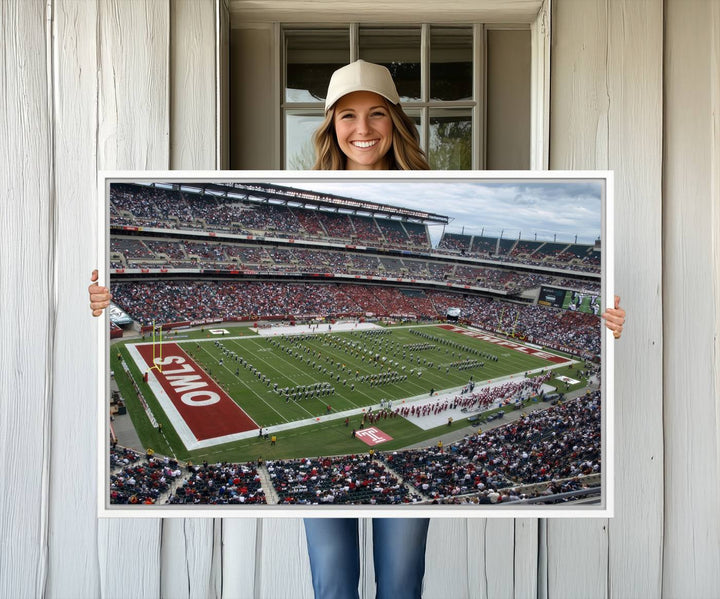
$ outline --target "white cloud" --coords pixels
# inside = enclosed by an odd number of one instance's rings
[[[579,243],[592,243],[601,233],[601,204],[602,184],[601,180],[551,180],[471,181],[459,179],[441,179],[419,182],[386,178],[374,181],[293,181],[290,186],[384,204],[407,207],[450,217],[452,222],[445,227],[446,231],[479,235],[483,230],[485,235],[515,238],[522,232],[522,239],[533,239],[537,233],[537,239],[552,240],[555,234],[558,241],[572,242],[577,234]],[[437,238],[441,232],[432,226],[433,237]]]

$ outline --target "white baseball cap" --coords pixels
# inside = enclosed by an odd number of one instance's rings
[[[326,113],[342,96],[355,91],[369,91],[381,95],[393,104],[397,104],[400,99],[396,87],[389,70],[385,66],[367,62],[363,60],[358,60],[334,71],[329,84],[325,104]]]

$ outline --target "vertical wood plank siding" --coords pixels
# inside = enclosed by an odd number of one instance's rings
[[[170,6],[171,27],[170,34],[170,168],[186,170],[212,170],[217,168],[216,134],[217,110],[216,98],[217,94],[215,28],[215,0],[172,0]]]
[[[99,105],[97,151],[99,169],[167,169],[169,165],[169,86],[168,57],[169,35],[169,5],[167,1],[143,2],[125,2],[121,0],[101,0],[99,4]],[[131,597],[138,599],[160,597],[162,565],[161,557],[162,528],[160,519],[132,520],[99,520],[98,551],[100,561],[102,597]],[[86,264],[89,272],[93,264]]]
[[[303,522],[299,519],[273,519],[266,518],[257,520],[257,554],[255,560],[255,586],[256,596],[261,597],[284,599],[309,599],[313,597]]]
[[[713,1],[666,2],[665,101],[664,260],[663,296],[666,309],[664,323],[665,353],[665,530],[663,562],[663,591],[667,596],[717,597],[720,586],[720,496],[718,492],[720,465],[718,418],[720,410],[720,390],[717,386],[720,359],[716,352],[720,314],[720,299],[717,295],[717,245],[720,231],[712,227],[720,202],[717,171],[720,142],[718,88],[718,44],[720,40],[720,12]]]
[[[440,597],[446,592],[452,591],[458,599],[470,598],[482,592],[482,586],[477,586],[471,591],[472,586],[468,582],[471,573],[482,568],[482,562],[469,552],[469,547],[480,540],[480,535],[473,534],[467,519],[456,518],[452,519],[431,519],[428,534],[426,556],[427,572],[423,587],[426,597]],[[454,540],[449,543],[448,539]]]
[[[227,155],[227,103],[217,79],[228,57],[227,0],[7,0],[0,3],[0,120],[0,190],[0,326],[7,338],[0,347],[0,596],[11,598],[207,598],[311,599],[312,592],[303,526],[300,519],[196,520],[97,520],[95,511],[96,325],[88,313],[86,290],[96,248],[96,169],[214,169]],[[720,382],[720,3],[701,0],[552,0],[550,167],[557,169],[611,169],[615,171],[616,286],[630,315],[623,339],[615,345],[616,518],[609,520],[461,519],[431,521],[424,598],[473,599],[501,597],[717,597],[720,593],[719,397]],[[370,525],[364,521],[362,588],[369,597],[374,591]]]
[[[608,169],[608,111],[610,99],[607,91],[608,67],[607,4],[601,0],[580,3],[554,0],[552,6],[553,13],[551,59],[550,169]],[[608,593],[608,553],[607,520],[551,520],[546,523],[546,543],[542,549],[546,551],[546,577],[548,598],[605,598]]]
[[[539,525],[539,520],[535,518],[519,518],[514,520],[514,545],[513,568],[514,572],[513,589],[513,597],[533,598],[538,596],[538,581]]]
[[[222,597],[226,599],[232,598],[257,597],[262,596],[257,592],[256,579],[256,573],[259,568],[256,540],[256,532],[259,520],[254,519],[225,519],[222,524]]]
[[[660,597],[662,592],[661,568],[663,540],[663,415],[662,404],[663,338],[662,327],[663,309],[672,310],[672,306],[662,302],[662,220],[663,66],[663,2],[659,0],[644,2],[625,1],[608,3],[609,129],[608,165],[615,173],[615,284],[624,306],[630,313],[627,329],[615,347],[615,517],[609,521],[609,593],[615,597]]]
[[[547,522],[548,588],[550,597],[661,596],[660,562],[662,554],[663,485],[662,390],[662,304],[660,295],[662,264],[661,188],[662,174],[662,31],[663,5],[661,1],[574,2],[554,1],[551,106],[551,168],[608,168],[615,171],[615,286],[631,316],[622,340],[615,345],[615,379],[616,517],[609,521]]]
[[[97,436],[94,423],[97,412],[97,336],[93,327],[98,323],[90,317],[87,293],[88,277],[95,264],[87,259],[97,255],[97,207],[96,178],[97,170],[98,72],[97,34],[98,8],[95,3],[62,0],[53,4],[54,108],[54,183],[56,200],[55,223],[55,261],[57,268],[55,297],[49,308],[56,311],[56,341],[53,354],[52,379],[53,394],[52,417],[53,422],[49,516],[49,575],[47,589],[47,597],[100,597],[100,568],[98,560],[98,523],[95,510],[97,475],[95,463]]]
[[[0,345],[0,453],[3,457],[0,482],[0,597],[36,597],[42,594],[46,582],[47,518],[50,499],[48,489],[51,419],[52,345],[54,341],[54,312],[50,310],[54,275],[52,241],[54,193],[52,187],[52,142],[44,1],[37,0],[23,3],[2,3],[0,7],[1,121],[0,162],[2,189],[0,212],[3,233],[0,237],[0,326],[9,339]]]
[[[169,6],[170,27],[168,44],[169,60],[169,165],[171,169],[186,170],[211,170],[217,167],[216,129],[215,6],[213,0],[171,0]],[[209,519],[167,519],[162,522],[161,579],[161,596],[175,599],[220,597],[222,582],[221,554],[214,551],[216,536],[220,534],[222,522]]]

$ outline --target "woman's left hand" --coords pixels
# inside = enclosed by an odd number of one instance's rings
[[[622,333],[626,315],[625,310],[620,307],[620,296],[614,296],[614,308],[607,309],[601,316],[605,321],[606,327],[612,331],[615,339],[619,339]]]

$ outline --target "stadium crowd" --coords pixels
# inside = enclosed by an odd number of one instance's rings
[[[146,326],[154,321],[163,323],[215,319],[232,320],[240,318],[298,318],[352,316],[364,316],[369,313],[379,316],[403,316],[431,320],[444,318],[449,307],[460,307],[464,319],[484,330],[513,336],[546,346],[569,351],[588,358],[600,352],[600,318],[595,315],[540,306],[510,303],[477,296],[453,294],[444,292],[414,290],[412,294],[392,287],[339,284],[321,284],[262,282],[169,281],[165,282],[131,282],[114,284],[111,289],[115,302],[134,319]]]
[[[225,242],[189,241],[126,237],[114,235],[111,239],[111,255],[112,267],[117,269],[136,268],[157,268],[170,269],[185,268],[235,270],[252,270],[257,272],[324,273],[411,278],[439,282],[451,281],[456,283],[515,293],[545,285],[596,290],[599,294],[599,284],[581,282],[546,273],[529,273],[485,266],[473,266],[451,263],[441,263],[413,258],[392,258],[327,249],[319,250],[295,247],[291,249],[268,246],[251,246]]]
[[[280,504],[394,504],[426,502],[495,504],[583,489],[585,478],[601,473],[601,396],[598,390],[542,410],[529,412],[513,422],[470,435],[455,443],[414,449],[343,456],[278,460],[266,462],[270,482]],[[131,450],[118,448],[111,450],[110,500],[112,504],[156,504],[163,493],[168,504],[267,504],[258,465],[251,463],[186,465],[187,473],[175,490],[169,493],[170,482],[181,480],[182,468],[175,460],[153,456],[138,464],[141,455]]]
[[[400,258],[331,249],[290,248],[211,241],[179,240],[148,236],[111,235],[111,263],[114,268],[187,268],[248,269],[260,272],[304,272],[386,276],[475,285],[514,293],[548,284],[599,292],[599,285],[544,273],[524,272],[433,259],[426,225],[379,218],[312,210],[157,188],[113,183],[111,190],[111,224],[279,237],[410,250],[417,256]],[[543,411],[529,413],[513,423],[470,436],[450,446],[364,455],[268,462],[266,467],[281,504],[362,503],[393,504],[419,501],[459,501],[466,496],[479,503],[495,503],[523,499],[519,486],[542,483],[554,491],[581,486],[582,477],[600,472],[600,393],[596,392]],[[127,281],[111,285],[115,302],[141,324],[221,319],[303,318],[371,315],[435,320],[444,318],[449,308],[459,308],[464,320],[482,329],[591,357],[600,353],[600,318],[595,315],[440,291],[338,283],[174,281]],[[110,503],[151,504],[168,495],[170,503],[215,504],[266,503],[259,470],[253,463],[187,466],[187,475],[178,487],[183,470],[176,461],[125,450],[111,450]],[[445,233],[436,252],[454,256],[461,254],[518,263],[599,272],[600,254],[591,246],[476,237]],[[476,393],[470,388],[445,405],[476,409],[528,390],[508,387]],[[394,413],[384,408],[372,416],[383,419]],[[539,386],[540,377],[527,384]],[[286,391],[309,393],[306,389]]]
[[[395,504],[412,502],[412,496],[407,487],[399,482],[396,476],[389,473],[385,465],[374,461],[370,456],[351,455],[338,458],[324,458],[296,460],[281,460],[267,463],[267,468],[273,485],[282,504]]]
[[[131,450],[114,450],[111,454],[111,465],[122,465],[121,471],[110,473],[110,504],[155,504],[163,493],[167,492],[171,483],[182,474],[177,461],[167,458],[148,456],[145,461],[138,463],[139,455]]]
[[[188,465],[189,474],[183,482],[167,500],[167,504],[200,504],[221,505],[244,504],[266,504],[265,496],[256,466],[250,462],[242,464],[231,464],[227,463],[209,464],[205,461],[202,465]]]
[[[268,235],[284,238],[338,241],[350,244],[358,243],[375,247],[429,252],[431,248],[427,227],[418,223],[384,218],[354,215],[269,204],[260,198],[234,199],[214,195],[128,184],[112,184],[110,195],[111,226],[151,227],[174,230],[197,230],[211,232],[229,232],[250,235]],[[599,272],[600,254],[593,245],[522,240],[512,240],[445,232],[435,251],[439,253],[458,254],[496,260],[590,272]]]
[[[281,238],[338,240],[350,243],[358,240],[387,248],[407,249],[411,248],[430,249],[429,237],[425,226],[418,223],[402,222],[385,218],[335,213],[266,203],[267,197],[261,197],[262,191],[257,191],[258,197],[253,199],[230,198],[216,195],[129,184],[114,183],[110,189],[111,226],[153,227],[163,229],[186,229],[213,232],[229,232],[250,235],[273,235]]]
[[[596,391],[579,398],[542,410],[528,413],[517,421],[479,434],[474,434],[450,446],[401,451],[378,455],[397,473],[423,495],[432,499],[439,499],[478,492],[487,493],[505,488],[594,474],[601,472],[600,453],[600,392]]]
[[[594,245],[523,240],[512,240],[489,237],[467,235],[447,232],[442,236],[437,248],[437,252],[518,263],[567,269],[577,271],[600,272],[600,252],[595,250]]]

